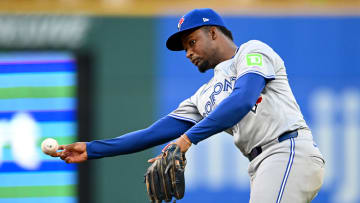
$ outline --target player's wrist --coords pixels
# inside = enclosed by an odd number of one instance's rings
[[[87,142],[78,142],[79,144],[80,150],[78,151],[82,152],[83,159],[88,160],[87,146]]]
[[[179,136],[181,137],[177,139],[175,143],[180,147],[181,152],[185,152],[184,153],[190,148],[192,144],[190,140],[189,139],[186,134],[181,135],[183,136]]]
[[[181,137],[190,147],[192,144],[190,140],[186,134],[182,134],[184,135],[181,135]]]

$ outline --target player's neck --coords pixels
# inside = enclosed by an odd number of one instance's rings
[[[233,58],[236,53],[238,47],[231,41],[226,41],[222,46],[220,50],[221,62],[224,61],[228,60],[232,58]]]

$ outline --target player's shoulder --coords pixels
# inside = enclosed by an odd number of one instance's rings
[[[265,54],[273,51],[271,47],[267,44],[266,43],[259,40],[251,40],[249,41],[244,43],[240,46],[239,51],[240,53],[244,54],[253,53],[251,52],[261,53],[265,53]]]
[[[266,45],[266,43],[259,40],[250,40],[248,41],[243,44],[244,46],[259,45]]]
[[[267,44],[259,40],[251,40],[249,41],[244,43],[240,46],[235,58],[236,61],[241,61],[245,59],[248,54],[260,54],[267,57],[267,58],[271,60],[275,59],[277,55],[273,49]]]

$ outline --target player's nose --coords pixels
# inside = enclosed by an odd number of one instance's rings
[[[186,57],[191,60],[192,60],[193,54],[193,53],[189,48],[186,52]]]

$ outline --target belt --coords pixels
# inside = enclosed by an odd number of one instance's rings
[[[298,136],[298,132],[296,129],[295,131],[287,132],[283,134],[278,137],[278,141],[281,142],[291,138],[294,138]],[[262,149],[261,146],[260,146],[253,148],[248,156],[248,158],[250,162],[254,159],[259,155],[262,153]]]

